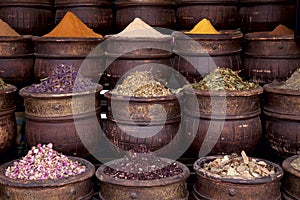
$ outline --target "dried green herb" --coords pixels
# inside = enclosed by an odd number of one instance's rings
[[[7,84],[0,78],[0,90],[4,90],[8,88],[10,86]]]
[[[208,163],[204,164],[203,168],[210,176],[217,177],[227,178],[242,179],[251,179],[260,178],[264,177],[269,176],[275,173],[274,167],[270,165],[263,161],[259,161],[253,158],[248,157],[243,150],[240,157],[235,153],[218,158]]]
[[[299,90],[300,90],[300,68],[298,68],[291,76],[291,77],[286,80],[280,87],[284,89]]]
[[[151,72],[147,71],[142,71],[140,72],[133,72],[129,74],[129,75],[125,77],[121,84],[117,85],[116,88],[111,91],[114,94],[122,95],[126,96],[143,97],[156,97],[172,95],[173,94],[171,90],[167,88],[161,83],[159,79],[154,76]]]
[[[298,158],[294,160],[291,162],[291,166],[295,169],[300,171],[300,157],[298,157]]]
[[[238,91],[254,89],[254,88],[258,87],[258,85],[252,82],[244,81],[242,79],[237,73],[233,71],[229,68],[219,68],[219,67],[215,69],[202,80],[201,81],[197,83],[191,84],[191,87],[198,90],[228,90],[232,91],[236,90]]]

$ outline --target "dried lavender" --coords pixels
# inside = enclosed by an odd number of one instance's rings
[[[298,157],[298,158],[294,160],[291,162],[291,166],[295,169],[300,171],[300,157]]]
[[[218,158],[208,163],[204,164],[203,168],[206,172],[208,174],[215,177],[229,178],[240,179],[251,179],[260,178],[264,177],[269,176],[275,173],[275,171],[274,167],[267,164],[266,162],[262,161],[258,161],[255,159],[248,157],[244,151],[242,151],[241,156],[238,156],[238,155],[234,153],[231,155],[226,155],[220,158]]]
[[[126,76],[123,81],[122,84],[117,85],[116,88],[111,91],[114,94],[122,95],[126,96],[143,97],[156,97],[172,95],[173,94],[171,90],[162,85],[160,81],[156,78],[154,76],[151,72],[147,71],[144,71],[140,72],[133,72]]]
[[[125,155],[123,159],[112,165],[108,166],[104,169],[104,173],[117,179],[136,180],[152,180],[161,179],[174,176],[182,173],[183,171],[181,167],[176,164],[176,162],[168,162],[154,155],[144,146],[140,147],[137,149],[133,149],[128,152],[128,155]]]
[[[0,90],[4,90],[8,88],[10,86],[7,84],[0,78]]]
[[[299,90],[300,90],[300,68],[298,68],[291,76],[291,77],[286,80],[280,87],[284,89]]]
[[[5,176],[6,176],[12,179],[33,180],[41,180],[58,179],[62,179],[70,176],[74,176],[82,173],[86,171],[86,166],[85,166],[77,161],[70,160],[68,157],[52,149],[53,145],[50,143],[46,145],[39,144],[35,147],[34,145],[28,152],[26,156],[25,156],[17,162],[14,162],[13,165],[8,167],[5,171]]]
[[[211,73],[207,75],[204,79],[197,83],[191,84],[191,87],[198,90],[224,90],[237,91],[248,90],[253,89],[258,87],[258,85],[252,82],[244,81],[242,79],[237,73],[233,71],[229,68],[221,68],[217,67],[219,68],[214,69]]]
[[[26,88],[28,91],[36,93],[68,93],[84,91],[96,88],[97,87],[95,83],[93,83],[90,79],[86,78],[79,74],[75,68],[71,65],[65,66],[67,65],[62,64],[55,67],[50,76],[44,79],[38,84],[34,84]]]

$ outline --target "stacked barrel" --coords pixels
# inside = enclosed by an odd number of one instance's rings
[[[107,161],[114,161],[122,155],[144,146],[152,153],[175,160],[184,173],[181,177],[162,183],[175,183],[174,191],[180,187],[183,192],[170,192],[172,198],[187,198],[189,188],[191,197],[196,199],[217,198],[206,185],[213,187],[214,180],[207,177],[201,168],[214,157],[239,154],[244,151],[252,157],[262,157],[262,161],[273,167],[278,175],[276,180],[269,182],[253,182],[257,184],[270,184],[276,197],[280,196],[279,179],[283,178],[282,198],[300,197],[299,191],[291,186],[300,175],[293,167],[291,159],[296,159],[300,152],[300,94],[298,86],[290,82],[296,82],[300,68],[300,44],[294,40],[294,30],[296,26],[296,1],[292,0],[131,0],[79,0],[9,1],[1,0],[0,5],[0,79],[12,87],[0,88],[0,152],[1,162],[23,156],[31,147],[41,144],[52,143],[57,150],[68,156],[77,156],[91,161],[94,166],[102,165]],[[165,96],[133,96],[115,93],[115,89],[133,72],[149,72],[173,93]],[[235,73],[244,82],[256,84],[255,88],[231,91],[224,88],[215,90],[199,88],[195,85],[217,73],[219,69],[229,73]],[[40,93],[39,85],[55,91],[64,89],[54,87],[55,83],[63,79],[59,72],[66,72],[64,67],[79,77],[79,83],[86,84],[81,78],[85,78],[97,86],[88,92],[72,91],[57,93]],[[149,193],[139,196],[140,187],[130,190],[141,183],[124,181],[124,197],[143,199]],[[229,197],[243,195],[236,190],[229,190],[226,185],[238,183],[247,188],[248,182],[221,179]],[[95,174],[104,188],[118,183],[110,180],[106,171],[102,169]],[[109,199],[116,194],[102,189],[93,198]],[[206,30],[199,28],[203,21],[214,30]],[[141,187],[147,188],[156,184],[149,182]],[[164,196],[164,192],[159,187],[158,194]],[[70,16],[72,20],[66,22],[65,17]],[[231,80],[230,74],[226,74],[227,81]],[[3,183],[0,176],[0,190]],[[272,162],[281,163],[277,167]],[[248,162],[243,153],[243,160]],[[94,186],[98,190],[99,183]]]

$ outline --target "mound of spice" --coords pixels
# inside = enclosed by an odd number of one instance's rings
[[[154,76],[151,72],[147,71],[142,71],[140,72],[136,71],[138,72],[133,72],[129,74],[129,75],[125,77],[121,84],[117,85],[111,92],[112,94],[116,94],[125,96],[144,97],[156,97],[172,95],[173,94],[171,90],[167,88],[156,78]]]
[[[279,25],[272,31],[267,34],[274,35],[283,35],[294,34],[294,31],[285,26],[280,24],[281,25]]]
[[[125,157],[112,165],[108,166],[104,170],[104,174],[111,176],[116,179],[137,180],[153,180],[166,178],[175,176],[182,173],[183,169],[179,166],[178,166],[176,162],[168,162],[156,156],[148,150],[146,146],[141,145],[129,151],[127,155],[123,156]]]
[[[291,166],[295,169],[300,171],[300,157],[298,157],[298,158],[294,160],[291,162]]]
[[[298,68],[298,70],[297,68],[293,74],[292,74],[290,78],[289,78],[284,82],[283,83],[280,87],[280,88],[287,89],[296,90],[300,90],[300,68]]]
[[[0,90],[4,90],[8,88],[9,86],[9,84],[5,83],[0,77]]]
[[[223,178],[244,179],[253,179],[266,177],[276,173],[274,167],[261,160],[259,161],[253,158],[247,156],[243,150],[240,157],[239,155],[234,153],[230,155],[226,155],[204,164],[203,168],[208,175],[219,178]]]
[[[158,38],[171,37],[167,35],[165,35],[156,30],[139,18],[135,18],[124,30],[113,36],[116,37],[124,37],[137,38],[141,37],[144,38]]]
[[[218,67],[205,77],[200,82],[191,84],[190,86],[195,89],[200,90],[224,90],[235,91],[250,90],[258,87],[258,84],[252,83],[254,82],[243,81],[241,77],[239,76],[237,72],[232,71],[232,69],[228,68],[220,68]]]
[[[53,146],[50,142],[49,144],[45,145],[38,144],[37,146],[33,146],[28,152],[26,156],[25,156],[17,162],[14,162],[13,165],[8,167],[5,171],[5,176],[6,176],[12,179],[32,180],[36,180],[63,179],[72,176],[78,175],[86,171],[86,166],[85,166],[77,161],[73,161],[66,156],[53,150]]]
[[[220,34],[213,26],[209,20],[205,18],[204,18],[194,26],[192,30],[185,32],[183,33],[188,34]]]
[[[0,20],[0,36],[20,36],[9,24],[5,22],[1,19]]]
[[[80,20],[76,15],[69,11],[64,15],[64,16],[57,26],[49,33],[44,35],[43,37],[73,37],[92,38],[103,38],[103,36],[99,34],[96,33]]]
[[[95,89],[98,86],[89,79],[84,77],[78,73],[72,65],[68,65],[60,64],[53,69],[52,74],[48,77],[44,79],[38,84],[34,84],[30,86],[26,87],[26,90],[30,92],[39,93],[68,93],[84,91],[91,90]]]

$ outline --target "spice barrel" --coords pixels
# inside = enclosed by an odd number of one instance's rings
[[[167,151],[174,151],[172,148],[178,143],[180,122],[181,122],[181,117],[180,102],[181,96],[172,95],[159,97],[132,97],[113,94],[107,91],[104,95],[108,103],[107,118],[105,133],[108,139],[116,146],[124,150],[129,150],[140,144],[145,144],[150,151],[162,150],[164,149]]]
[[[219,30],[232,30],[238,28],[238,8],[237,4],[238,4],[237,0],[177,0],[177,8],[176,12],[178,28],[180,30],[189,30],[193,28],[198,22],[204,18],[206,18],[212,22],[213,26]]]
[[[245,75],[252,81],[258,83],[262,85],[276,81],[280,82],[285,80],[297,69],[300,64],[300,46],[294,40],[294,35],[291,34],[287,35],[272,35],[267,32],[258,32],[254,33],[247,33],[244,38],[244,59]]]
[[[53,143],[56,147],[58,151],[68,155],[77,155],[83,157],[88,157],[92,151],[98,148],[97,144],[100,137],[101,125],[100,112],[100,92],[103,87],[99,85],[94,91],[87,91],[72,93],[52,94],[54,93],[40,93],[28,91],[26,87],[20,90],[20,95],[24,98],[26,126],[25,130],[28,143],[30,146],[34,146],[40,143]]]
[[[9,85],[8,88],[2,89],[0,89],[0,142],[1,140],[0,147],[0,151],[1,161],[0,163],[7,158],[11,157],[11,151],[15,145],[15,141],[17,133],[17,127],[15,114],[16,106],[15,97],[17,89],[14,85]]]
[[[189,149],[186,152],[193,157],[197,157],[200,151],[204,146],[208,150],[207,154],[211,155],[218,154],[228,154],[241,151],[242,150],[250,154],[256,149],[261,139],[262,133],[261,121],[259,116],[261,112],[260,103],[260,97],[263,92],[262,86],[254,89],[241,91],[223,91],[195,90],[189,87],[184,87],[184,101],[185,101],[183,117],[183,131],[187,140],[192,142]]]
[[[265,119],[266,138],[268,143],[276,154],[283,158],[286,158],[300,153],[299,135],[300,127],[300,93],[298,90],[294,90],[282,88],[280,89],[281,83],[270,83],[265,85],[264,86],[264,102],[263,111]]]
[[[171,177],[159,179],[151,180],[128,180],[116,179],[104,173],[104,169],[112,164],[119,160],[115,160],[107,163],[99,167],[96,172],[96,176],[100,181],[101,188],[99,193],[100,199],[105,200],[120,200],[137,199],[141,200],[164,199],[169,200],[178,199],[187,200],[189,195],[188,193],[186,181],[190,174],[189,169],[184,165],[176,161],[175,161],[178,166],[182,168],[183,172],[180,174]],[[171,161],[168,159],[162,159],[165,161]]]
[[[207,200],[212,199],[220,200],[223,199],[230,199],[234,200],[247,199],[272,199],[277,200],[281,199],[281,195],[280,188],[281,184],[280,181],[283,176],[283,171],[279,165],[270,162],[266,160],[260,159],[256,160],[261,160],[275,168],[275,174],[265,177],[247,180],[243,179],[225,178],[219,177],[219,178],[208,175],[206,171],[203,169],[204,163],[207,163],[217,158],[217,156],[209,156],[198,159],[195,163],[193,167],[196,172],[196,181],[194,187],[193,196],[196,200],[201,199]]]
[[[157,0],[142,0],[144,1],[136,0],[116,0],[115,3],[116,14],[115,23],[115,28],[119,31],[123,30],[127,25],[137,17],[141,19],[151,26],[155,27],[159,27],[173,29],[176,27],[175,0],[163,0],[165,1]]]
[[[283,199],[286,200],[300,199],[300,171],[293,167],[291,164],[293,162],[297,159],[299,159],[299,155],[295,155],[287,158],[283,161],[282,165],[283,171],[284,169],[283,187],[282,191]]]
[[[174,45],[173,52],[175,55],[173,64],[173,68],[177,70],[181,74],[190,82],[198,82],[205,76],[213,69],[217,67],[230,68],[235,71],[241,70],[243,69],[241,56],[242,48],[242,42],[243,34],[239,31],[227,30],[229,31],[220,31],[221,34],[185,34],[178,32],[173,32],[174,40]]]
[[[25,35],[42,35],[50,31],[54,24],[54,11],[52,7],[52,0],[2,0],[0,3],[0,18],[6,22],[15,30],[20,34]]]
[[[92,198],[93,194],[92,176],[93,176],[95,171],[95,167],[89,162],[81,158],[75,157],[69,157],[70,160],[77,161],[86,166],[86,171],[81,174],[75,176],[71,176],[63,179],[51,180],[32,181],[16,180],[9,178],[5,176],[5,172],[6,168],[14,164],[14,161],[19,161],[16,160],[6,163],[0,167],[0,199],[3,200],[14,199],[25,200],[48,199],[48,200],[65,199],[77,199],[88,200]]]
[[[0,77],[7,83],[16,86],[18,90],[33,83],[34,75],[34,56],[33,54],[34,50],[33,45],[31,40],[31,36],[2,36],[0,39]],[[16,98],[16,103],[19,110],[23,110],[23,99],[17,95]]]
[[[154,75],[163,80],[167,82],[172,74],[172,66],[173,54],[171,48],[172,37],[156,38],[147,37],[143,38],[132,38],[122,37],[108,36],[106,40],[105,60],[106,64],[106,68],[103,76],[101,82],[102,85],[108,86],[108,88],[113,89],[117,83],[125,74],[131,70],[138,71],[151,71]]]
[[[75,0],[77,1],[71,0],[55,0],[55,11],[56,9],[55,18],[55,24],[58,24],[66,13],[68,11],[73,12],[77,16],[90,28],[94,31],[98,33],[104,34],[108,34],[112,31],[113,17],[113,5],[111,1],[107,0]]]
[[[71,65],[81,72],[84,76],[98,82],[100,77],[104,70],[103,65],[103,57],[104,53],[101,47],[95,48],[104,40],[101,38],[80,38],[72,37],[74,38],[50,37],[32,37],[35,47],[34,78],[38,81],[47,77],[50,75],[55,66],[60,64]]]
[[[239,20],[241,25],[241,29],[243,33],[255,32],[262,31],[270,31],[274,29],[277,25],[282,24],[286,25],[290,27],[295,27],[295,18],[296,20],[295,14],[296,8],[295,10],[296,1],[292,0],[291,1],[287,0],[239,0]]]

